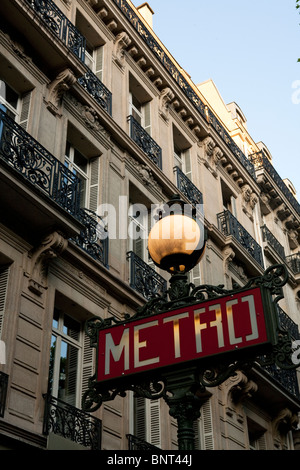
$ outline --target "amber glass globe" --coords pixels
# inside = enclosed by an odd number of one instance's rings
[[[201,233],[202,227],[194,218],[181,214],[172,214],[161,218],[153,227],[149,235],[148,244],[148,248],[150,256],[155,264],[159,267],[171,273],[184,273],[188,271],[198,264],[203,254],[205,247],[203,233]]]

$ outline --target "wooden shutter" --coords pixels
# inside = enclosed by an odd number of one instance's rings
[[[143,121],[145,131],[150,135],[151,135],[151,110],[150,101],[143,106]]]
[[[103,45],[95,50],[95,74],[102,83],[103,79]]]
[[[201,419],[200,417],[201,425],[201,433],[200,437],[201,441],[201,448],[204,450],[214,450],[213,434],[212,415],[211,404],[211,400],[207,400],[203,405],[201,409]]]
[[[98,199],[100,172],[100,159],[101,158],[97,157],[90,160],[90,176],[89,197],[89,209],[92,211],[97,212],[98,206]]]
[[[5,310],[6,299],[8,282],[9,271],[9,267],[8,266],[0,267],[0,338],[1,340],[1,335]]]
[[[187,149],[184,153],[184,172],[187,177],[192,181],[192,173],[191,162],[191,158],[190,149]]]
[[[90,339],[88,335],[84,332],[84,344],[83,348],[82,369],[82,395],[87,391],[89,379],[94,375],[94,348],[90,348]]]
[[[155,400],[147,400],[146,404],[148,409],[147,415],[149,416],[147,425],[148,435],[148,442],[153,445],[158,446],[156,447],[161,447],[161,434],[160,411],[160,400],[159,399]]]
[[[31,92],[27,92],[29,93],[24,94],[22,98],[21,109],[19,124],[23,129],[27,130],[27,128],[29,113],[30,106]]]

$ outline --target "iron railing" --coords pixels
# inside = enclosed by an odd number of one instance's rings
[[[110,91],[106,87],[91,70],[87,66],[87,70],[84,76],[78,79],[79,84],[83,87],[104,110],[110,115],[112,114],[112,95]]]
[[[100,262],[106,267],[108,268],[108,233],[106,229],[103,224],[103,220],[92,211],[85,209],[80,209],[79,215],[79,219],[82,223],[84,227],[76,238],[73,239],[74,242],[91,256],[91,257]]]
[[[16,171],[23,178],[31,183],[34,187],[39,189],[53,201],[74,216],[78,215],[80,200],[81,181],[64,165],[52,155],[22,128],[3,112],[0,109],[0,159]]]
[[[128,116],[128,120],[130,125],[130,136],[135,143],[140,147],[149,158],[152,161],[161,169],[162,167],[162,151],[158,144],[154,140],[140,124],[136,120],[133,116]]]
[[[290,370],[286,370],[278,368],[275,364],[264,367],[264,368],[272,377],[292,395],[298,399],[300,399],[299,382],[298,384],[297,371],[294,369]],[[279,325],[282,330],[289,332],[291,337],[292,341],[296,340],[300,340],[300,336],[298,326],[283,310],[281,307],[277,306],[278,312]]]
[[[279,242],[266,225],[265,225],[261,227],[261,228],[263,236],[263,240],[269,244],[284,261],[285,258],[285,252],[284,248]]]
[[[85,57],[86,40],[72,23],[65,16],[52,0],[25,0],[42,20],[46,27],[69,48],[69,50],[73,53],[83,62]]]
[[[293,208],[295,209],[298,214],[300,214],[300,205],[296,198],[293,195],[279,175],[265,154],[263,150],[253,154],[249,157],[254,165],[256,170],[262,169],[266,170],[272,179],[290,203]]]
[[[93,450],[101,450],[102,426],[102,421],[65,402],[54,397],[48,394],[43,395],[45,401],[45,405],[43,427],[43,434],[47,436],[51,433],[61,436],[72,441],[73,442]]]
[[[3,418],[5,410],[7,393],[8,383],[8,375],[2,372],[0,372],[0,418]]]
[[[171,58],[166,53],[161,45],[147,28],[145,24],[137,15],[129,3],[125,0],[114,0],[115,3],[119,8],[146,44],[180,88],[185,95],[200,114],[215,130],[234,155],[240,162],[254,179],[256,179],[255,170],[253,165],[240,149],[221,123],[207,106],[203,102]]]
[[[130,261],[130,287],[138,292],[147,300],[163,294],[167,289],[167,281],[161,276],[137,255],[132,251],[127,253],[128,258]]]
[[[128,450],[145,451],[156,451],[156,452],[160,450],[159,448],[151,444],[146,441],[131,434],[127,434],[126,436],[128,440]]]
[[[224,211],[224,212],[217,214],[218,222],[218,228],[223,234],[227,236],[232,235],[247,252],[263,267],[264,267],[262,252],[262,250],[260,246],[252,236],[248,232],[231,213],[230,211]]]
[[[192,205],[198,205],[203,204],[203,196],[199,189],[195,186],[192,182],[182,171],[178,166],[174,166],[174,171],[176,175],[176,181],[178,189],[188,198]]]
[[[286,261],[289,267],[290,267],[294,274],[299,274],[300,272],[300,254],[299,252],[297,253],[286,257]]]

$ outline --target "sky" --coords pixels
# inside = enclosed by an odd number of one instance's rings
[[[290,179],[296,189],[298,201],[300,201],[300,62],[300,9],[296,10],[296,0],[253,0],[249,1],[233,0],[184,0],[147,0],[154,12],[153,29],[159,38],[180,65],[191,77],[192,81],[196,84],[212,79],[226,104],[236,101],[247,119],[248,131],[255,142],[263,142],[271,152],[274,167],[281,177]],[[132,0],[135,6],[141,5],[143,0]]]

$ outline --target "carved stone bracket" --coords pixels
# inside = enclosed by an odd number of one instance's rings
[[[61,103],[62,97],[76,82],[76,78],[73,73],[70,69],[66,69],[60,73],[48,86],[48,96],[46,101],[47,107],[52,113],[56,115],[60,114]]]
[[[116,36],[114,47],[114,58],[117,64],[121,67],[123,66],[124,56],[125,49],[131,44],[131,40],[127,33],[123,31]]]
[[[298,416],[289,409],[285,408],[278,412],[277,416],[273,420],[272,425],[274,442],[278,441],[279,444],[280,439],[280,435],[286,435],[289,431],[296,430],[298,425],[299,420]]]
[[[231,417],[232,417],[235,412],[239,422],[243,421],[242,405],[245,399],[250,398],[256,392],[258,388],[257,384],[248,378],[243,371],[237,370],[235,374],[228,379],[224,384],[224,386],[226,397],[225,402],[226,414]]]
[[[28,273],[26,273],[28,280],[28,289],[40,297],[47,287],[47,268],[50,260],[56,257],[66,249],[68,242],[64,236],[58,232],[54,232],[47,236],[37,248],[29,253],[29,257],[30,259]]]
[[[169,106],[171,102],[174,98],[175,96],[171,89],[167,87],[161,91],[160,98],[160,112],[162,117],[167,121],[168,119],[169,110]]]

